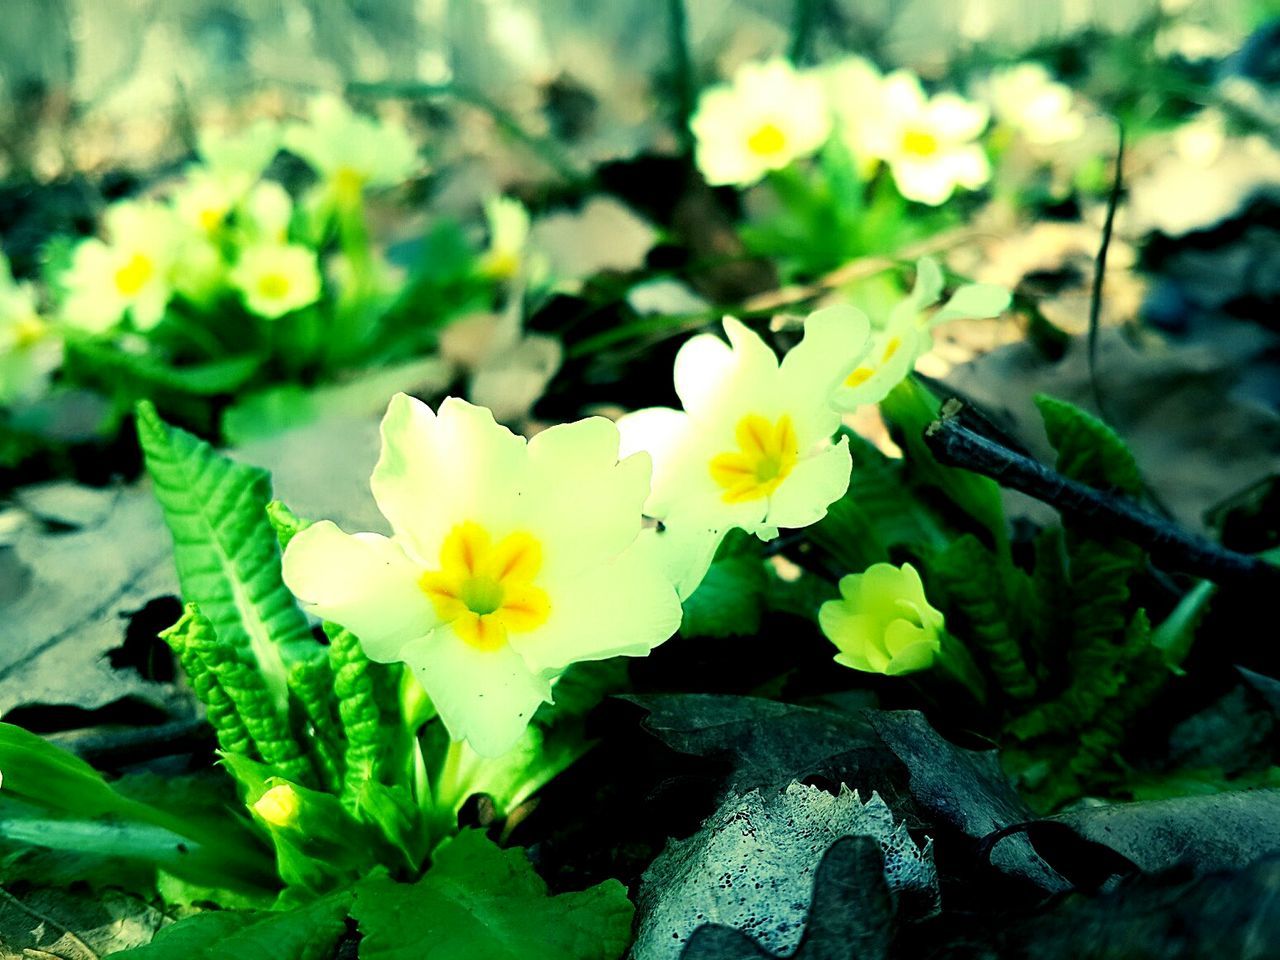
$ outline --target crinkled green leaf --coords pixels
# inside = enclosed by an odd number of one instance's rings
[[[250,735],[230,696],[219,680],[216,673],[197,652],[198,645],[215,642],[212,624],[199,611],[198,604],[188,603],[179,621],[160,634],[176,655],[197,697],[205,708],[206,718],[214,729],[220,748],[227,752],[249,755],[254,751]]]
[[[306,619],[282,581],[278,542],[265,513],[270,497],[270,480],[265,470],[233,462],[196,437],[164,423],[149,402],[143,401],[137,407],[138,434],[157,496],[174,539],[174,555],[184,600],[197,603],[222,641],[251,654],[265,678],[277,709],[285,710],[287,663],[317,656],[319,649],[311,636]]]
[[[1105,423],[1067,402],[1044,395],[1037,395],[1035,402],[1041,414],[1049,440],[1058,454],[1057,470],[1070,478],[1097,488],[1113,488],[1135,496],[1142,491],[1142,479],[1135,459],[1122,439]]]
[[[612,879],[582,892],[549,896],[544,881],[534,872],[522,849],[499,849],[479,831],[464,831],[438,850],[430,871],[416,884],[399,884],[380,876],[359,884],[352,911],[361,931],[360,960],[562,960],[617,960],[630,943],[633,909],[622,884]]]

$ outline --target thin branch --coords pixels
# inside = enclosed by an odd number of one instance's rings
[[[1114,219],[1123,185],[1123,164],[1125,152],[1125,133],[1123,124],[1117,124],[1118,140],[1114,176],[1109,194],[1099,249],[1095,259],[1095,265],[1090,296],[1087,349],[1088,368],[1093,399],[1100,414],[1106,418],[1097,372],[1097,349],[1104,278],[1108,253],[1112,238]]]
[[[960,424],[954,415],[945,413],[950,404],[944,406],[944,417],[928,425],[923,441],[940,463],[979,473],[1051,506],[1084,529],[1102,537],[1118,537],[1142,546],[1156,563],[1170,569],[1200,576],[1215,582],[1280,587],[1280,568],[1258,557],[1233,551],[1196,535],[1118,495],[1101,491],[1066,477],[1028,457],[1012,451]]]

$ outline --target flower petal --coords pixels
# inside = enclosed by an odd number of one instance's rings
[[[421,564],[435,567],[444,538],[457,523],[474,520],[494,531],[510,529],[515,521],[517,494],[525,476],[526,454],[524,441],[494,421],[491,412],[456,398],[446,398],[434,414],[427,405],[402,393],[392,399],[382,422],[382,452],[370,481],[375,499],[399,539]]]
[[[545,575],[550,577],[596,565],[628,548],[640,531],[642,511],[650,490],[651,460],[647,453],[637,453],[619,461],[619,427],[604,418],[594,417],[573,423],[554,426],[532,437],[528,446],[529,473],[525,496],[526,524],[545,544]]]
[[[438,621],[429,597],[417,586],[420,572],[395,542],[374,533],[346,534],[330,521],[317,522],[294,536],[283,556],[283,581],[311,613],[339,624],[356,634],[370,659],[387,662],[399,659],[404,645],[427,634]]]
[[[839,443],[799,462],[769,499],[769,508],[763,522],[775,527],[797,528],[807,526],[823,518],[830,504],[841,497],[848,489],[852,464],[847,438],[842,437]]]
[[[553,599],[549,618],[544,626],[525,634],[513,634],[509,641],[535,673],[559,672],[574,662],[605,659],[616,656],[642,656],[672,636],[678,628],[681,618],[681,605],[671,582],[664,572],[653,537],[642,537],[610,562],[582,572],[571,579],[547,584]]]
[[[509,645],[495,649],[479,649],[458,638],[450,627],[441,627],[404,650],[405,658],[435,707],[451,737],[456,740],[466,739],[476,753],[486,757],[498,757],[512,747],[523,734],[539,704],[551,699],[550,681],[531,672],[523,660]]]

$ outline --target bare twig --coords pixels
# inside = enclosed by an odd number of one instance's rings
[[[1125,132],[1122,124],[1117,124],[1118,140],[1114,176],[1108,198],[1100,245],[1096,257],[1091,291],[1088,324],[1087,355],[1090,384],[1095,404],[1100,414],[1106,418],[1097,372],[1097,348],[1100,323],[1100,314],[1107,257],[1112,238],[1114,219],[1123,185],[1123,166],[1125,151]]]
[[[941,463],[976,472],[1050,505],[1084,529],[1101,536],[1123,538],[1144,547],[1156,564],[1218,582],[1280,587],[1280,568],[1258,557],[1233,551],[1196,535],[1118,495],[1101,491],[1066,477],[1045,466],[971,430],[944,412],[943,417],[926,428],[924,443]]]

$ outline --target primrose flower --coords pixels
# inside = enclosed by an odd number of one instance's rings
[[[242,251],[229,276],[232,285],[238,290],[247,309],[258,316],[274,319],[315,302],[319,298],[321,282],[314,251],[304,246],[288,244],[250,246]]]
[[[530,280],[539,279],[529,274],[545,274],[545,264],[529,253],[531,221],[528,211],[517,199],[498,196],[485,203],[485,213],[489,234],[489,246],[481,258],[481,268],[485,274],[499,280],[514,280],[523,275]]]
[[[889,163],[898,191],[908,199],[935,206],[945,202],[958,186],[970,189],[979,189],[990,178],[990,166],[983,148],[975,140],[987,125],[988,111],[984,106],[968,101],[953,93],[941,93],[927,98],[917,77],[906,71],[895,71],[884,78],[878,102],[869,112],[859,140],[867,151]]]
[[[1003,288],[985,283],[961,286],[944,306],[930,316],[924,312],[939,300],[944,286],[942,274],[936,262],[926,257],[917,261],[915,284],[910,294],[893,309],[885,325],[875,336],[873,345],[864,358],[835,390],[831,403],[837,410],[849,412],[864,404],[879,403],[893,388],[910,374],[919,358],[932,348],[931,327],[941,322],[964,318],[987,318],[997,316],[1009,305],[1010,293]]]
[[[389,538],[372,533],[346,534],[330,522],[315,523],[292,539],[283,558],[284,581],[313,613],[351,629],[374,661],[406,661],[424,688],[453,739],[465,739],[480,755],[496,757],[517,744],[539,703],[552,700],[552,681],[573,662],[646,654],[673,634],[681,618],[680,604],[649,538],[640,538],[642,504],[649,490],[650,460],[645,455],[620,459],[617,427],[600,417],[554,426],[527,441],[497,424],[488,410],[451,397],[437,411],[401,393],[392,399],[382,425],[382,452],[371,481],[374,496],[394,535]]]
[[[252,806],[253,811],[267,824],[277,827],[285,827],[293,825],[297,820],[300,807],[300,801],[296,789],[288,784],[277,784],[266,791]]]
[[[994,71],[982,87],[983,98],[989,103],[996,118],[1000,123],[1021,133],[1029,143],[1044,146],[1075,140],[1084,133],[1085,119],[1082,113],[1073,108],[1073,93],[1069,87],[1054,80],[1045,66],[1037,62],[1026,62]]]
[[[68,295],[63,307],[64,318],[71,324],[93,332],[102,332],[115,326],[128,311],[135,328],[148,331],[161,321],[172,292],[172,270],[183,239],[183,232],[170,209],[151,202],[124,201],[114,205],[105,213],[106,242],[96,238],[85,239],[77,246],[65,278]]]
[[[887,563],[876,563],[862,573],[844,576],[839,583],[841,599],[828,601],[819,609],[819,624],[824,635],[840,650],[834,658],[837,662],[857,670],[894,676],[924,670],[933,664],[942,647],[944,615],[928,603],[919,574],[909,562],[897,567]]]
[[[337,97],[326,95],[315,98],[310,105],[308,122],[290,124],[284,132],[283,145],[307,162],[321,176],[330,195],[341,205],[349,205],[357,201],[365,189],[398,185],[410,177],[419,165],[417,146],[402,127],[355,113],[346,102]]]
[[[649,408],[624,416],[619,422],[624,451],[648,450],[654,458],[654,484],[645,512],[663,523],[660,541],[669,572],[683,598],[691,594],[703,577],[723,536],[735,526],[766,540],[776,537],[779,527],[798,528],[817,522],[848,487],[851,463],[846,441],[830,443],[841,419],[831,406],[832,392],[858,362],[868,345],[869,324],[861,312],[848,307],[832,307],[816,312],[805,321],[803,339],[781,361],[759,336],[732,317],[723,321],[729,344],[709,333],[693,337],[682,346],[675,360],[674,381],[684,409]]]
[[[704,91],[689,125],[696,138],[696,162],[710,185],[750,186],[762,179],[767,172],[784,168],[796,160],[814,153],[826,141],[832,126],[821,79],[797,72],[788,62],[780,58],[761,63],[748,63],[738,69],[731,83],[714,86]]]
[[[868,177],[880,161],[874,149],[875,114],[880,105],[883,76],[871,61],[858,56],[851,56],[823,67],[819,71],[835,121],[836,135],[841,138],[863,176]],[[867,143],[870,133],[872,144]]]
[[[282,142],[282,130],[279,123],[270,119],[261,119],[246,127],[227,134],[211,128],[202,129],[197,136],[198,152],[207,169],[225,181],[233,181],[238,184],[241,193],[260,178],[279,150]]]
[[[253,241],[262,243],[283,244],[287,241],[289,224],[293,214],[293,200],[281,184],[270,180],[259,181],[249,192],[242,203],[242,224],[246,236]]]
[[[37,312],[35,293],[30,283],[14,283],[7,259],[0,252],[0,406],[9,406],[35,399],[45,390],[51,374],[61,362],[61,340]]]

